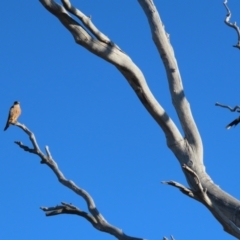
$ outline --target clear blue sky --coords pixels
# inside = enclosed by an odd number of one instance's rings
[[[0,120],[3,130],[7,117],[9,108],[15,100],[20,100],[22,108],[22,114],[19,121],[29,127],[35,134],[41,149],[48,145],[54,158],[67,178],[72,180],[91,194],[97,206],[107,221],[122,229],[127,234],[154,240],[173,234],[176,239],[220,239],[226,240],[234,238],[224,232],[222,227],[205,207],[184,195],[175,188],[163,185],[159,182],[166,180],[174,180],[186,185],[185,178],[175,157],[166,146],[166,142],[161,130],[142,105],[122,75],[111,65],[98,58],[76,44],[69,33],[56,18],[46,11],[38,1],[3,1],[0,10],[2,20],[0,24],[1,30],[0,79],[1,111]],[[226,13],[222,1],[155,1],[174,48],[180,69],[186,94],[191,105],[194,117],[202,137],[204,146],[204,161],[207,171],[216,184],[236,198],[240,198],[239,182],[240,156],[239,138],[240,126],[227,131],[224,127],[238,115],[225,109],[214,107],[215,101],[233,106],[240,103],[239,89],[240,69],[240,51],[231,46],[237,42],[237,34],[223,23]],[[63,201],[71,203],[86,211],[86,203],[71,191],[58,183],[56,177],[48,167],[40,164],[39,158],[23,151],[14,144],[14,140],[20,140],[25,144],[30,144],[28,137],[19,128],[11,127],[0,135],[1,154],[0,169],[1,195],[0,202],[1,206],[0,239],[6,240],[19,239],[33,239],[37,240],[50,239],[87,239],[110,240],[114,237],[96,230],[85,220],[79,217],[68,215],[45,217],[39,206],[54,206]],[[146,18],[137,0],[112,1],[108,0],[96,1],[76,1],[72,3],[76,5],[87,15],[91,15],[95,25],[122,48],[142,70],[154,94],[176,123],[179,124],[169,96],[165,72],[154,45],[152,41]],[[240,2],[231,0],[229,4],[233,14],[232,19],[240,22],[239,12]]]

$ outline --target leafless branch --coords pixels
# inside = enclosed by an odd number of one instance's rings
[[[177,188],[183,193],[188,196],[200,202],[201,202],[210,207],[212,205],[211,202],[211,201],[206,194],[207,190],[203,188],[199,178],[197,174],[189,167],[187,165],[183,165],[182,167],[188,174],[192,175],[196,182],[196,186],[198,186],[198,188],[197,190],[193,190],[184,186],[181,184],[177,182],[173,181],[164,181],[161,183],[166,184],[173,186]]]
[[[209,209],[212,205],[212,203],[210,199],[207,194],[207,190],[206,188],[204,189],[200,180],[197,173],[189,167],[188,166],[184,164],[182,167],[184,170],[185,171],[191,175],[192,175],[196,182],[196,186],[198,187],[197,191],[195,191],[195,195],[198,195],[199,199],[206,205],[207,205]]]
[[[197,195],[195,195],[193,191],[189,188],[188,188],[181,184],[177,182],[173,181],[162,181],[161,183],[173,186],[177,188],[183,193],[188,196],[196,200],[200,201]]]
[[[231,112],[240,112],[240,106],[238,105],[234,107],[233,108],[227,105],[224,105],[219,103],[215,103],[215,106],[218,106],[229,109]]]
[[[69,204],[62,202],[60,206],[50,207],[43,207],[39,208],[42,209],[46,214],[46,216],[53,216],[61,214],[73,214],[78,215],[85,218],[88,221],[96,228],[98,228],[97,225],[98,224],[95,218],[91,215],[86,212],[83,211],[76,207],[71,204]]]
[[[160,16],[153,1],[145,0],[138,0],[148,20],[149,26],[150,27],[153,41],[160,56],[164,65],[167,75],[170,93],[172,98],[172,102],[179,119],[187,141],[194,149],[198,153],[200,158],[202,158],[202,153],[203,151],[201,138],[194,120],[192,114],[190,106],[185,94],[184,91],[181,77],[176,58],[175,59],[174,51],[169,40],[168,35],[165,30],[164,25],[161,20]]]
[[[144,11],[147,17],[152,34],[152,38],[161,57],[167,73],[170,92],[172,97],[172,101],[177,113],[184,132],[186,137],[184,142],[185,148],[181,153],[187,157],[182,157],[175,153],[181,165],[186,167],[183,168],[185,175],[193,193],[198,196],[202,203],[206,206],[222,225],[225,230],[236,237],[240,238],[240,231],[236,231],[236,225],[240,227],[240,221],[234,218],[234,224],[236,224],[232,232],[229,224],[226,219],[231,219],[232,214],[235,214],[236,210],[236,206],[239,206],[239,201],[231,197],[223,191],[216,185],[213,182],[205,170],[203,163],[203,151],[201,138],[193,118],[189,104],[184,93],[181,78],[176,59],[175,60],[174,52],[169,40],[166,36],[164,28],[157,10],[152,0],[138,0]],[[230,200],[235,206],[233,208],[229,206]],[[182,188],[183,192],[189,193],[186,188]],[[185,159],[185,161],[181,161],[181,159]],[[226,230],[227,225],[228,230]]]
[[[72,181],[65,178],[65,177],[58,167],[57,164],[52,157],[50,151],[48,147],[46,147],[46,155],[41,151],[37,143],[37,141],[33,133],[24,125],[18,122],[15,125],[24,131],[28,135],[31,142],[33,146],[33,148],[28,147],[19,141],[14,141],[19,147],[28,152],[35,154],[39,156],[42,164],[45,164],[52,169],[59,181],[61,183],[73,191],[84,199],[88,207],[89,213],[87,213],[70,204],[64,203],[60,206],[52,207],[49,208],[45,207],[41,207],[42,210],[46,212],[46,216],[52,216],[60,214],[75,214],[83,217],[91,223],[97,230],[108,233],[114,236],[118,239],[123,240],[143,240],[143,238],[137,238],[126,235],[124,233],[121,229],[109,224],[100,213],[96,207],[93,199],[88,192],[83,189],[79,187]]]
[[[44,7],[59,19],[64,26],[68,29],[73,36],[77,44],[82,46],[94,54],[113,64],[121,73],[129,83],[144,106],[160,126],[164,132],[169,145],[176,145],[176,143],[181,142],[183,138],[180,132],[177,128],[175,124],[163,108],[155,98],[149,88],[142,72],[134,63],[128,55],[126,54],[93,24],[91,20],[82,12],[71,5],[70,1],[66,0],[62,0],[63,7],[52,0],[40,0]],[[68,13],[67,10],[81,21],[79,22],[75,21]],[[88,32],[92,33],[91,36]]]
[[[86,28],[88,30],[101,42],[105,43],[111,46],[113,46],[117,48],[121,51],[123,51],[114,43],[105,35],[97,29],[97,28],[92,22],[90,17],[88,17],[82,13],[79,9],[75,8],[68,0],[61,0],[66,10],[78,18],[81,22]]]
[[[235,47],[239,49],[240,49],[240,31],[239,27],[238,27],[236,22],[232,23],[230,21],[231,16],[231,12],[228,6],[227,7],[228,0],[224,0],[224,2],[223,3],[227,11],[227,13],[226,17],[224,21],[226,24],[227,25],[230,27],[235,29],[237,33],[238,37],[238,41],[236,45],[233,45],[233,47]]]
[[[235,236],[239,236],[240,232],[240,230],[230,219],[226,218],[222,212],[220,210],[211,200],[207,194],[207,189],[204,189],[199,178],[199,177],[195,171],[194,171],[186,165],[182,165],[183,169],[189,174],[193,176],[195,180],[198,187],[198,189],[193,191],[194,190],[189,189],[178,183],[173,181],[166,182],[162,182],[164,183],[179,188],[181,192],[185,193],[184,194],[197,200],[205,205],[222,225],[223,226],[225,231]]]

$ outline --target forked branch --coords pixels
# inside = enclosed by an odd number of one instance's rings
[[[227,11],[227,13],[226,17],[224,21],[226,24],[227,25],[232,28],[236,30],[238,38],[238,41],[236,45],[233,45],[233,47],[235,47],[239,49],[240,49],[240,31],[239,27],[238,27],[236,22],[232,23],[230,21],[231,16],[231,12],[228,6],[227,7],[228,0],[224,0],[224,2],[223,3]]]
[[[207,189],[203,187],[198,175],[196,172],[186,165],[183,165],[182,167],[184,171],[188,174],[192,175],[194,178],[198,187],[198,189],[194,190],[192,190],[186,187],[181,184],[174,181],[166,181],[162,182],[162,183],[170,185],[180,189],[181,192],[190,197],[200,202],[206,206],[215,217],[222,225],[225,231],[234,236],[240,236],[240,231],[239,229],[231,220],[224,216],[224,215],[221,211],[217,206],[217,205],[212,202],[207,193]]]
[[[171,44],[169,39],[169,35],[166,33],[165,29],[155,5],[152,0],[138,0],[148,20],[149,26],[152,34],[152,38],[164,65],[166,71],[168,83],[173,105],[180,121],[180,123],[184,132],[184,136],[187,141],[198,155],[201,160],[203,151],[201,138],[194,120],[192,114],[190,106],[185,94],[184,91],[181,77],[176,58],[175,59],[174,51]]]
[[[45,212],[46,216],[53,216],[61,214],[74,214],[80,216],[84,218],[88,221],[96,228],[98,228],[97,224],[98,224],[95,218],[90,214],[87,214],[89,213],[83,211],[71,204],[69,204],[62,202],[61,205],[58,205],[54,207],[40,207],[40,209],[41,209]]]
[[[44,7],[59,19],[63,25],[67,28],[74,38],[77,44],[82,46],[94,54],[113,64],[121,73],[129,83],[144,106],[160,126],[165,134],[168,144],[171,145],[175,144],[183,139],[182,135],[172,120],[153,95],[148,86],[144,76],[140,69],[134,63],[129,56],[125,53],[93,24],[90,18],[88,17],[78,9],[73,6],[68,0],[62,0],[62,5],[57,4],[54,0],[40,0]],[[75,21],[70,15],[71,14],[78,18],[79,22]]]
[[[25,151],[35,154],[40,157],[42,164],[46,164],[49,168],[50,167],[58,179],[60,183],[67,187],[73,191],[84,199],[88,207],[89,213],[85,212],[74,206],[70,204],[64,203],[62,201],[62,205],[54,207],[41,207],[42,210],[46,212],[46,216],[52,216],[60,214],[74,214],[83,217],[91,223],[97,230],[108,233],[114,236],[118,239],[123,240],[143,240],[143,238],[139,238],[133,237],[127,235],[120,229],[108,223],[100,213],[96,207],[93,199],[88,192],[81,188],[76,185],[73,181],[66,179],[64,175],[59,168],[57,164],[52,157],[50,151],[48,147],[45,148],[46,154],[43,153],[39,147],[36,139],[33,133],[24,125],[18,122],[14,124],[24,131],[28,135],[30,140],[32,144],[32,148],[25,145],[19,141],[15,141],[16,144]]]

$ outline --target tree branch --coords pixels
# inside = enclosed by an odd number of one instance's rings
[[[93,24],[90,19],[85,16],[81,11],[72,6],[68,0],[62,0],[64,7],[59,5],[52,0],[40,0],[44,7],[59,19],[64,26],[68,29],[73,36],[77,44],[82,46],[94,54],[113,64],[121,73],[126,79],[135,92],[142,103],[148,111],[160,126],[164,132],[169,146],[174,145],[183,139],[179,131],[174,123],[162,107],[155,98],[149,88],[142,72],[132,61],[130,57],[126,54],[115,44],[98,29]],[[74,20],[66,11],[66,9],[80,20],[84,27]],[[87,32],[89,31],[94,35],[92,36]]]
[[[236,45],[233,45],[233,47],[235,47],[239,49],[240,49],[240,31],[239,27],[238,27],[236,22],[232,23],[230,21],[231,16],[231,12],[228,6],[227,7],[228,0],[224,0],[224,2],[223,3],[227,11],[227,13],[226,17],[224,21],[226,25],[236,30],[238,37],[238,41]]]
[[[233,108],[227,105],[224,105],[219,103],[215,103],[215,106],[218,106],[229,109],[231,112],[240,112],[240,106],[238,105],[237,105],[234,107]]]
[[[95,218],[91,215],[79,209],[73,205],[62,202],[60,206],[50,207],[40,207],[46,214],[46,216],[53,216],[61,214],[74,214],[80,216],[84,218],[88,221],[96,228],[98,228],[97,225],[98,224]]]
[[[240,227],[240,220],[239,215],[236,215],[236,207],[240,205],[239,201],[233,198],[222,190],[216,185],[213,182],[206,172],[203,163],[203,151],[201,138],[191,113],[191,110],[188,102],[184,94],[183,89],[182,82],[173,50],[170,44],[169,38],[165,31],[157,10],[154,5],[153,1],[149,0],[138,0],[142,7],[148,19],[152,34],[152,37],[164,64],[167,74],[170,92],[172,97],[172,101],[176,110],[186,137],[185,146],[184,150],[180,152],[174,152],[181,165],[186,166],[184,169],[185,175],[193,193],[199,192],[200,193],[199,197],[221,224],[223,225],[224,229],[229,232],[236,237],[240,238],[240,232],[236,231],[236,226]],[[226,226],[231,226],[224,220],[227,219],[234,219],[234,226],[231,233],[230,227],[226,230]],[[186,189],[182,188],[183,192],[187,193]],[[192,175],[189,169],[193,170]],[[208,190],[208,194],[204,191]],[[238,217],[233,217],[233,215]]]
[[[193,118],[191,111],[190,106],[184,93],[181,77],[176,58],[175,58],[173,49],[170,42],[169,35],[165,31],[164,26],[162,22],[159,14],[153,2],[149,0],[138,0],[138,1],[143,9],[148,20],[152,35],[152,38],[158,51],[164,65],[167,75],[170,93],[172,98],[172,102],[178,115],[182,128],[185,134],[185,138],[198,154],[201,160],[203,155],[202,143],[201,138]]]
[[[73,191],[84,199],[88,207],[89,213],[87,213],[70,204],[63,203],[59,206],[47,208],[48,207],[41,207],[42,210],[46,212],[46,216],[52,216],[65,213],[66,214],[75,214],[83,217],[91,223],[97,230],[108,233],[114,236],[120,240],[143,240],[143,238],[137,238],[126,235],[122,230],[108,223],[100,213],[96,207],[93,199],[88,192],[83,189],[79,187],[72,181],[65,178],[65,177],[52,157],[49,149],[46,145],[46,155],[41,151],[37,143],[37,141],[33,133],[24,125],[18,122],[14,124],[20,128],[28,135],[31,142],[33,146],[33,148],[28,147],[19,141],[14,141],[19,147],[28,152],[35,154],[39,156],[42,164],[46,164],[49,168],[50,167],[58,179],[60,183],[67,187]]]
[[[69,0],[62,0],[63,5],[68,12],[69,12],[78,18],[83,24],[86,28],[88,30],[96,37],[99,41],[115,47],[121,51],[122,51],[116,44],[111,41],[108,37],[98,30],[96,26],[92,23],[91,18],[86,16],[78,9],[73,6],[72,5]]]
[[[174,181],[163,181],[160,183],[165,184],[176,187],[177,188],[183,193],[189,197],[190,197],[196,200],[200,201],[200,200],[196,194],[195,196],[195,194],[191,189],[186,187],[179,183]]]
[[[189,174],[193,176],[195,180],[198,187],[197,191],[193,191],[174,181],[161,182],[169,185],[179,188],[181,192],[182,192],[186,195],[197,200],[205,205],[215,217],[222,225],[225,231],[234,236],[238,238],[239,238],[240,234],[240,230],[233,221],[232,221],[225,216],[217,206],[218,205],[214,204],[207,194],[207,189],[202,186],[201,182],[197,173],[187,166],[183,164],[182,168]],[[240,210],[240,206],[238,210],[239,212]]]

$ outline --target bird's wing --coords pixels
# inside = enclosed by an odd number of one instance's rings
[[[14,123],[18,120],[17,119],[19,116],[21,112],[20,106],[18,105],[14,105],[10,110],[10,114],[9,112],[10,117],[9,122]]]
[[[10,123],[10,119],[12,114],[11,114],[13,110],[12,111],[13,107],[14,106],[12,106],[9,111],[9,113],[6,124],[4,130],[4,131],[9,127]]]
[[[229,129],[233,126],[238,124],[240,121],[240,117],[239,117],[233,121],[226,126],[227,129]]]

